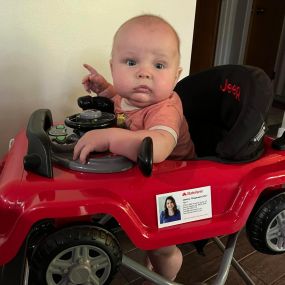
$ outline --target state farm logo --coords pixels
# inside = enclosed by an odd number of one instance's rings
[[[199,194],[203,193],[203,190],[195,190],[193,191],[184,191],[182,194],[182,196],[186,196],[190,195]]]
[[[223,85],[220,85],[220,89],[221,91],[233,96],[237,101],[240,101],[240,86],[228,82],[228,79],[226,79]]]

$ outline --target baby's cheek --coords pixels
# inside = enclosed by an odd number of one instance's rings
[[[122,80],[117,80],[119,81],[114,82],[114,85],[115,89],[118,94],[122,95],[127,92],[133,88],[131,84],[126,78],[124,80],[122,77]]]
[[[170,84],[168,83],[170,82],[166,83],[162,85],[158,86],[158,88],[156,88],[159,95],[157,96],[161,99],[165,99],[169,97],[172,93],[174,88],[174,85]]]
[[[159,84],[160,85],[160,89],[161,88],[164,90],[172,90],[174,87],[176,83],[176,80],[172,77],[166,77],[162,79]]]

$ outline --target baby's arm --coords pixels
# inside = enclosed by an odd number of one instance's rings
[[[133,161],[137,161],[138,150],[143,139],[148,136],[152,138],[153,142],[153,162],[158,163],[165,160],[169,156],[176,144],[176,143],[173,137],[169,132],[162,130],[145,130],[133,131],[117,128],[110,128],[106,129],[94,130],[88,132],[79,140],[74,149],[74,159],[78,159],[84,164],[88,155],[94,151],[100,152],[108,150],[113,153],[124,156]]]
[[[83,78],[82,83],[84,87],[87,92],[91,93],[91,91],[95,93],[99,96],[110,98],[114,97],[116,94],[114,90],[113,85],[108,82],[107,81],[102,75],[97,72],[97,70],[90,65],[86,64],[83,65],[90,73]]]

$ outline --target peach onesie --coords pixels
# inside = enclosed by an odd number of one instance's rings
[[[129,105],[125,99],[117,95],[112,98],[115,104],[115,112],[117,115],[119,126],[135,131],[144,129],[149,130],[154,130],[158,129],[168,131],[173,137],[176,142],[176,146],[168,158],[170,159],[181,160],[192,159],[195,155],[194,145],[190,137],[188,126],[187,122],[183,114],[182,103],[177,93],[173,92],[169,98],[157,103],[143,108],[139,108]]]

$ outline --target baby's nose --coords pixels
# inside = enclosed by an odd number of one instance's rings
[[[140,78],[143,78],[150,79],[150,75],[148,74],[141,73],[137,76]]]
[[[141,79],[150,79],[151,77],[151,73],[146,69],[140,69],[137,74],[137,77]]]

